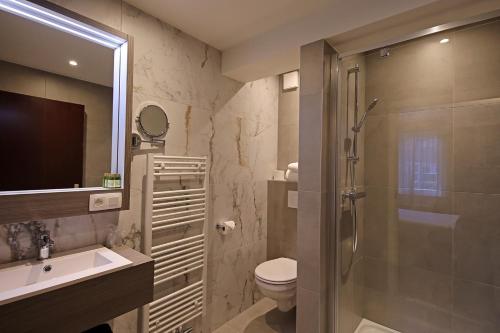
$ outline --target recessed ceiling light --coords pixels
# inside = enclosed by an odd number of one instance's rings
[[[439,41],[441,42],[439,43],[444,44],[449,42],[449,39],[448,38],[444,38]]]
[[[74,66],[78,66],[78,62],[75,60],[69,60],[69,65]]]

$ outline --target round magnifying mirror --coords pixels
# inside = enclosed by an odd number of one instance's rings
[[[138,122],[140,130],[147,136],[152,138],[156,138],[164,136],[167,132],[169,127],[168,117],[161,107],[154,105],[148,105],[142,109],[138,117]]]

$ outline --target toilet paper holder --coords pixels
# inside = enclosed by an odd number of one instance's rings
[[[223,222],[218,222],[216,225],[216,229],[219,233],[224,234],[226,234],[232,231],[235,227],[235,222],[233,221],[225,221]]]

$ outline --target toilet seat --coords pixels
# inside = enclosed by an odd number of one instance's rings
[[[291,259],[287,258],[279,258],[264,262],[257,266],[255,270],[255,277],[260,281],[270,284],[275,285],[279,285],[290,284],[295,282],[297,278],[297,264],[296,260]]]

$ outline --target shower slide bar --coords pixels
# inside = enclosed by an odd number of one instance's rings
[[[353,254],[357,252],[358,244],[358,227],[357,200],[365,197],[367,192],[359,192],[356,187],[356,165],[360,159],[358,155],[358,136],[367,119],[368,113],[374,109],[378,102],[378,98],[374,98],[365,111],[360,120],[358,119],[359,113],[359,80],[360,66],[357,64],[347,70],[346,109],[346,127],[347,131],[346,136],[346,140],[349,141],[348,150],[346,158],[347,162],[346,187],[341,196],[343,202],[347,200],[349,201],[352,218],[352,236],[353,234],[352,250]],[[349,127],[349,99],[350,87],[349,82],[351,75],[354,75],[354,103],[353,126]],[[353,137],[351,142],[351,140],[348,133],[352,131]],[[347,187],[347,182],[351,183]]]
[[[161,287],[166,283],[180,277],[196,272],[201,272],[201,280],[184,285],[182,289],[170,293],[157,299],[141,309],[142,333],[151,332],[160,333],[175,332],[191,321],[204,315],[206,306],[205,296],[206,274],[206,233],[208,182],[206,157],[170,156],[148,154],[147,159],[146,190],[145,200],[144,245],[145,253],[151,256],[155,260],[154,271],[154,279],[155,293],[166,288]],[[181,227],[200,226],[200,233],[182,237],[183,233],[175,233],[175,229]],[[171,230],[177,239],[162,243],[161,241]],[[194,183],[193,188],[185,188]],[[203,184],[200,188],[200,179]],[[192,176],[196,176],[194,182]]]

